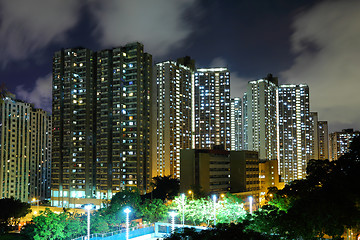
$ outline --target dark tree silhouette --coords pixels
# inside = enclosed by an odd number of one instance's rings
[[[149,194],[152,195],[152,198],[156,198],[164,200],[168,200],[172,199],[179,194],[180,186],[180,184],[179,179],[172,178],[171,176],[165,176],[163,177],[160,176],[153,178],[153,189],[152,193]]]

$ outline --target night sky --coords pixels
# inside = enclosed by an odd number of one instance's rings
[[[360,129],[360,0],[317,1],[307,0],[117,0],[0,0],[0,79],[17,98],[34,103],[36,106],[51,111],[51,77],[53,53],[61,48],[84,47],[96,50],[121,46],[130,42],[138,41],[144,44],[145,51],[153,55],[154,62],[171,60],[188,55],[195,59],[197,67],[220,67],[227,66],[231,72],[231,97],[242,97],[248,81],[264,77],[269,73],[279,77],[279,83],[306,83],[310,86],[311,111],[319,112],[319,120],[328,120],[330,132],[348,128]]]

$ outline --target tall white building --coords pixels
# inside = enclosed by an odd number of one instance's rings
[[[156,93],[156,121],[152,122],[156,125],[156,146],[153,145],[153,149],[156,149],[152,165],[152,176],[166,176],[170,175],[176,178],[180,178],[180,149],[190,149],[192,142],[192,80],[193,68],[190,66],[186,66],[174,61],[164,61],[166,62],[157,63],[154,70],[157,88]]]
[[[260,152],[259,153],[259,160],[264,161],[277,159],[277,116],[277,89],[278,79],[270,74],[265,78],[248,82],[247,90],[244,96],[244,144],[246,149]]]
[[[278,89],[278,107],[279,111],[278,132],[278,152],[279,169],[283,182],[289,182],[298,179],[306,178],[306,169],[307,163],[311,157],[311,144],[312,140],[311,135],[311,127],[309,105],[309,87],[303,83],[298,85],[281,85]]]
[[[36,109],[29,103],[7,97],[0,103],[0,160],[1,164],[0,173],[0,192],[2,198],[6,198],[13,197],[25,202],[30,201],[33,197],[38,200],[50,198],[50,180],[51,174],[50,170],[51,160],[51,118],[48,113],[40,109]]]
[[[242,109],[242,102],[241,98],[232,98],[231,101],[231,150],[234,151],[238,151],[243,150],[243,129],[242,116],[243,118]]]
[[[210,149],[216,145],[223,145],[226,151],[231,149],[231,138],[230,127],[231,129],[230,119],[231,115],[230,110],[230,73],[227,68],[208,68],[206,69],[197,69],[194,75],[195,92],[194,99],[194,117],[195,115],[194,124],[195,128],[194,131],[193,148],[200,149]]]

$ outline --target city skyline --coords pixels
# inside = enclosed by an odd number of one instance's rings
[[[330,133],[346,128],[360,129],[360,114],[353,110],[360,97],[356,92],[360,83],[356,80],[359,73],[355,63],[359,61],[355,50],[359,48],[358,11],[360,3],[353,1],[320,1],[308,0],[292,2],[284,1],[268,1],[245,2],[229,1],[224,4],[219,1],[190,0],[186,1],[158,1],[151,3],[143,1],[127,1],[102,3],[95,1],[80,3],[68,1],[54,1],[50,3],[42,0],[38,0],[30,4],[25,1],[1,1],[0,19],[4,22],[0,28],[0,51],[2,55],[0,77],[10,91],[16,94],[17,98],[34,103],[37,108],[51,109],[51,59],[54,52],[64,48],[81,46],[96,50],[116,47],[135,41],[143,42],[145,50],[154,56],[154,63],[175,59],[187,55],[196,60],[198,67],[228,67],[232,77],[231,90],[231,97],[242,97],[248,81],[258,79],[270,73],[279,77],[279,84],[291,83],[296,84],[307,83],[310,90],[310,109],[319,113],[322,119],[328,121]]]

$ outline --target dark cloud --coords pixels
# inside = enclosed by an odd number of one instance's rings
[[[158,56],[162,56],[179,47],[183,44],[185,40],[194,30],[191,24],[184,17],[186,12],[191,8],[195,7],[196,0],[183,0],[179,1],[175,0],[122,0],[124,1],[112,0],[105,1],[97,0],[90,0],[90,9],[96,19],[96,28],[94,34],[103,47],[110,47],[122,45],[129,42],[138,41],[144,43],[147,52],[151,53]]]
[[[1,61],[3,65],[14,60],[22,60],[27,58],[35,52],[47,46],[53,42],[58,42],[64,39],[64,33],[71,28],[77,23],[79,16],[78,12],[81,5],[81,1],[67,0],[56,0],[52,1],[46,0],[10,0],[0,0],[0,49]]]
[[[23,85],[21,85],[17,86],[16,91],[16,97],[30,103],[34,103],[35,107],[43,109],[50,112],[51,111],[52,95],[52,73],[50,73],[45,76],[40,78],[36,80],[34,88],[30,90],[29,89],[25,89]]]
[[[294,53],[297,55],[294,65],[289,69],[281,73],[281,77],[291,83],[308,83],[310,88],[311,110],[319,112],[319,119],[329,121],[330,131],[337,131],[344,126],[356,128],[360,128],[360,113],[359,109],[360,97],[359,91],[360,87],[360,80],[359,82],[360,70],[359,66],[360,60],[360,56],[359,52],[360,46],[360,1],[355,0],[339,1],[324,1],[298,16],[293,23],[294,31],[291,40]]]

